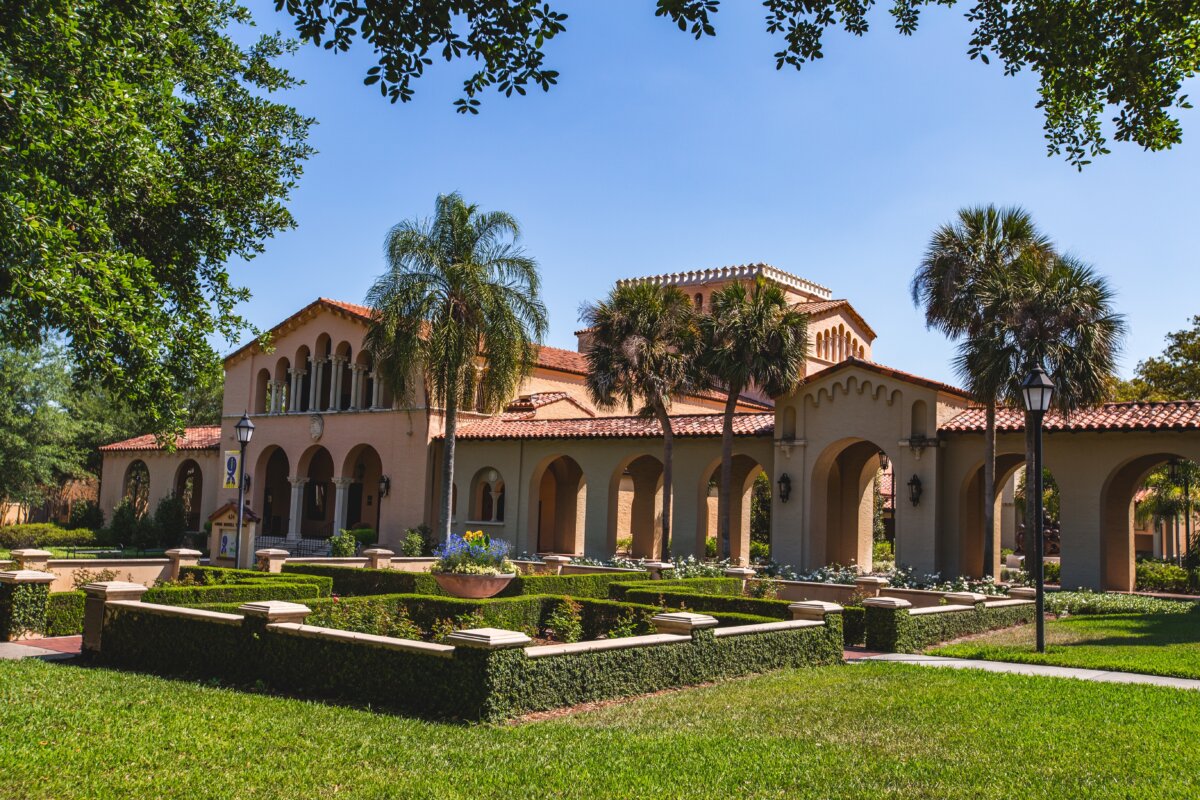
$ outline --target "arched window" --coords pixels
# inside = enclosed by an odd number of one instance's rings
[[[148,468],[144,461],[138,459],[129,464],[126,470],[123,485],[123,499],[130,502],[139,516],[143,515],[148,512],[150,485],[150,476]]]
[[[910,436],[913,438],[924,438],[927,434],[927,405],[925,401],[921,400],[917,400],[912,404],[911,413],[911,431]]]
[[[694,296],[694,305],[696,311],[703,311],[703,297],[702,293],[697,292]]]
[[[473,521],[486,522],[500,522],[504,520],[505,490],[504,482],[498,471],[492,468],[484,468],[477,473],[473,482],[469,519]]]

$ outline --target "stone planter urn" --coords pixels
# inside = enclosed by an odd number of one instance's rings
[[[483,599],[492,597],[502,591],[517,574],[495,575],[482,575],[443,573],[433,572],[432,575],[441,588],[453,596],[468,599]]]

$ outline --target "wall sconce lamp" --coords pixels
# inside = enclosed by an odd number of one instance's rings
[[[787,473],[782,473],[778,479],[779,495],[781,503],[786,503],[790,497],[791,487],[791,479]]]
[[[915,473],[908,482],[907,485],[909,489],[909,499],[914,507],[918,506],[919,504],[923,489],[921,480]]]
[[[383,498],[388,496],[390,489],[390,478],[386,475],[382,475],[379,480],[379,496]]]
[[[881,450],[878,456],[880,469],[887,471],[890,465],[890,460],[886,453]]]

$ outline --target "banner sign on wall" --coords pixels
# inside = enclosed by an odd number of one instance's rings
[[[238,484],[239,462],[240,454],[238,450],[230,450],[225,452],[224,467],[224,478],[223,487],[226,489],[238,489]]]

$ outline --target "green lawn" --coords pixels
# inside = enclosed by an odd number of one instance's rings
[[[1200,694],[1164,688],[1090,683],[887,664],[869,664],[783,672],[634,700],[584,713],[508,726],[468,726],[430,722],[112,671],[26,661],[0,663],[0,798],[366,798],[617,797],[942,798],[1195,798],[1200,788]]]
[[[1068,617],[1046,622],[1047,653],[1034,653],[1034,628],[1030,625],[989,633],[965,642],[937,647],[927,652],[948,656],[1134,672],[1200,679],[1200,613]]]

